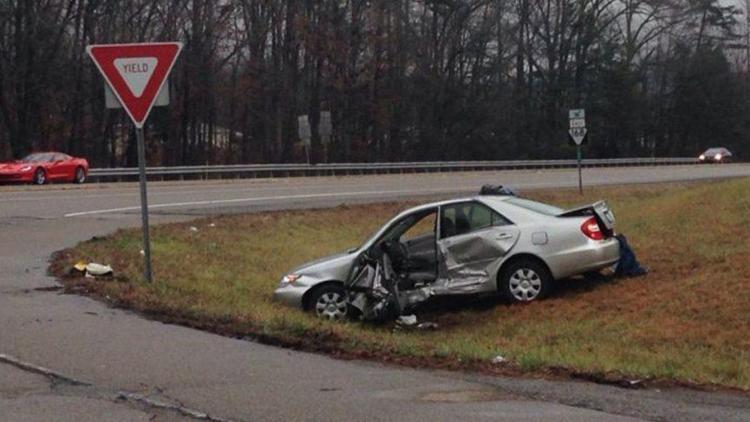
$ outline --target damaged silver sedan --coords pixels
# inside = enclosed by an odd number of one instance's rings
[[[361,246],[346,252],[302,265],[284,276],[274,295],[274,299],[314,312],[322,318],[339,319],[356,314],[365,320],[384,320],[394,318],[434,296],[500,293],[512,302],[529,302],[543,298],[549,291],[554,280],[594,271],[613,265],[619,260],[619,244],[614,235],[614,216],[604,201],[566,211],[556,207],[515,196],[502,189],[474,197],[430,203],[404,211],[387,223]]]

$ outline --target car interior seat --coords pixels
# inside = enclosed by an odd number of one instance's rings
[[[444,216],[441,220],[441,230],[442,238],[445,238],[453,236],[456,234],[456,228],[454,222],[450,219]]]
[[[469,232],[471,227],[468,217],[465,214],[462,209],[458,208],[457,207],[456,211],[455,234],[459,235],[464,234]]]

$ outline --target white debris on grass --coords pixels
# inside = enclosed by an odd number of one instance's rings
[[[491,361],[491,363],[496,364],[501,364],[507,362],[507,361],[503,356],[499,355],[496,355]]]
[[[407,326],[413,326],[417,324],[417,319],[416,315],[401,315],[403,316],[399,316],[397,320],[396,319],[397,324]]]
[[[108,275],[113,273],[113,269],[108,265],[104,265],[96,263],[89,263],[86,267],[86,272],[93,276],[99,276]]]

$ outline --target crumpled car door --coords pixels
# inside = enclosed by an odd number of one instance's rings
[[[517,227],[510,225],[504,226],[494,226],[468,233],[442,239],[437,242],[439,257],[438,279],[434,286],[435,294],[465,294],[493,290],[495,281],[490,275],[494,266],[504,257],[517,242],[521,231]]]

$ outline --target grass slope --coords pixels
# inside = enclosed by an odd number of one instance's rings
[[[355,322],[329,323],[270,301],[282,273],[300,263],[357,245],[407,203],[341,207],[324,210],[279,212],[223,217],[152,228],[155,285],[147,285],[141,280],[140,230],[121,230],[106,238],[85,242],[61,254],[52,269],[62,275],[77,259],[112,264],[118,275],[116,282],[65,278],[67,287],[109,299],[113,303],[191,325],[237,335],[252,335],[306,348],[333,350],[353,356],[377,357],[422,364],[458,362],[462,368],[487,368],[490,359],[499,354],[509,359],[514,370],[579,372],[750,388],[750,200],[750,179],[701,184],[648,185],[618,188],[602,187],[587,190],[584,199],[571,190],[527,193],[529,197],[568,207],[606,197],[618,217],[618,231],[627,234],[641,261],[652,270],[648,276],[635,279],[601,281],[563,280],[552,297],[539,303],[511,306],[496,300],[447,302],[446,309],[427,308],[420,317],[441,324],[438,331],[399,331],[390,326],[373,326]]]

